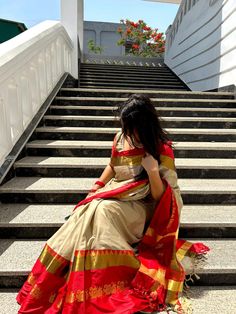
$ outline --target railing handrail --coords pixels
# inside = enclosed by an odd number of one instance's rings
[[[72,55],[74,47],[70,38],[62,24],[57,21],[44,21],[12,39],[0,45],[0,149],[0,168],[7,161],[6,158],[29,125],[56,85],[65,73],[72,73]]]
[[[12,62],[17,63],[16,58],[23,54],[26,58],[28,54],[32,54],[32,47],[40,46],[41,41],[50,41],[55,35],[58,30],[61,34],[65,40],[70,48],[73,49],[73,44],[71,40],[66,31],[59,21],[54,21],[48,20],[39,24],[11,39],[5,42],[0,45],[0,81],[5,80],[4,74],[7,72],[8,77],[10,74],[9,70],[10,70],[8,65]]]

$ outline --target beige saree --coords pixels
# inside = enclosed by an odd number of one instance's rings
[[[190,268],[194,266],[193,257],[206,252],[208,248],[201,244],[194,245],[184,240],[177,240],[179,224],[179,216],[182,206],[182,201],[178,185],[174,162],[173,151],[169,145],[163,144],[160,148],[160,173],[166,185],[166,190],[158,205],[152,198],[147,177],[143,176],[141,161],[145,150],[137,148],[129,150],[124,150],[122,133],[117,133],[112,150],[111,165],[117,175],[103,188],[77,205],[69,219],[47,242],[42,252],[17,297],[17,301],[22,305],[18,313],[59,313],[68,314],[83,313],[100,314],[105,313],[128,314],[143,310],[150,313],[155,310],[175,309],[179,313],[183,313],[183,307],[180,300],[182,293],[186,271],[181,263],[184,258],[188,258]]]

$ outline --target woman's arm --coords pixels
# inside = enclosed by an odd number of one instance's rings
[[[107,165],[103,172],[98,180],[99,181],[103,183],[105,185],[113,178],[115,174],[113,170],[111,165],[109,165],[111,164]],[[89,195],[94,192],[103,186],[100,185],[95,183],[92,188],[91,191],[91,193],[89,193]]]
[[[97,191],[99,189],[107,184],[115,175],[115,173],[113,169],[112,162],[112,158],[111,158],[110,162],[106,167],[102,173],[100,177],[95,183],[91,189],[89,194],[87,195],[89,196],[93,193]],[[116,134],[113,141],[113,148],[116,144],[117,134]],[[100,181],[100,184],[96,184],[97,181]]]
[[[165,185],[162,180],[160,176],[159,169],[158,161],[148,154],[147,154],[143,157],[142,161],[142,165],[146,171],[148,175],[149,179],[150,187],[152,196],[155,200],[159,201],[165,190]]]

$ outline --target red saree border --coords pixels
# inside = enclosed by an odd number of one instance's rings
[[[148,179],[143,179],[145,180],[142,180],[126,184],[121,187],[113,189],[114,190],[109,191],[99,192],[81,201],[75,206],[74,210],[78,208],[79,206],[84,205],[91,202],[94,199],[100,199],[98,198],[104,199],[118,197],[120,193],[121,194],[125,192],[127,192],[135,188],[137,188],[148,183]]]

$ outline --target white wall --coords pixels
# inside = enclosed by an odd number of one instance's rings
[[[201,91],[215,89],[233,84],[236,85],[236,0],[183,0],[172,27],[167,30],[167,49],[165,57],[165,63],[193,90],[199,90]],[[187,11],[184,16],[184,11]]]
[[[89,52],[88,45],[88,40],[93,39],[96,45],[101,47],[103,49],[101,55],[108,56],[121,56],[125,54],[125,49],[123,46],[119,46],[117,45],[117,41],[121,38],[119,34],[117,32],[118,27],[119,27],[123,26],[119,23],[97,22],[89,21],[85,21],[84,24],[84,53],[87,54],[91,54],[93,53]]]

